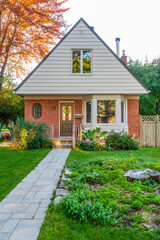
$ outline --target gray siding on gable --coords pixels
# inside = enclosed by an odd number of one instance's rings
[[[75,28],[61,43],[28,79],[17,91],[17,93],[22,95],[49,94],[140,94],[138,95],[147,93],[147,91],[127,70],[116,58],[104,45],[88,28],[81,20],[80,22]],[[92,74],[88,75],[77,75],[71,73],[71,49],[93,49]]]

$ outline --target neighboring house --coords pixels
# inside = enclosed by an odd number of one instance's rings
[[[135,135],[139,138],[139,96],[148,93],[148,89],[140,82],[122,61],[125,56],[121,60],[106,44],[84,20],[80,19],[66,35],[54,48],[15,90],[17,94],[24,96],[25,104],[25,119],[39,123],[46,122],[48,126],[54,128],[54,138],[65,137],[72,136],[73,125],[78,126],[82,124],[83,128],[92,128],[98,125],[102,127],[102,130],[114,130],[118,132],[123,130]]]

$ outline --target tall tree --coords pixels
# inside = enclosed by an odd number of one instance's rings
[[[63,18],[63,14],[67,9],[62,6],[68,0],[0,0],[0,92],[1,92],[3,80],[5,73],[5,71],[8,64],[18,77],[20,73],[25,74],[26,72],[26,66],[34,61],[39,62],[40,59],[44,57],[55,43],[56,39],[60,39],[64,34],[66,24]]]
[[[16,85],[11,77],[10,73],[9,75],[4,77],[3,81],[4,83],[2,89],[2,90],[0,93],[0,129],[2,128],[4,124],[6,125],[11,121],[15,122],[18,116],[19,117],[23,117],[24,115],[24,99],[14,93],[14,89],[16,86]]]
[[[147,95],[141,96],[140,101],[140,114],[145,115],[147,115],[160,114],[160,59],[156,59],[151,62],[146,61],[144,64],[138,61],[139,60],[134,61],[130,60],[128,64],[128,66],[132,71],[145,85],[150,91],[151,92]]]

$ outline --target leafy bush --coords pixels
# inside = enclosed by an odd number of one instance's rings
[[[9,127],[11,131],[15,142],[17,143],[16,146],[17,149],[24,149],[22,150],[31,149],[50,148],[51,148],[53,144],[51,140],[49,138],[47,134],[48,128],[46,124],[45,123],[37,124],[35,122],[31,123],[28,121],[24,121],[24,119],[22,118],[17,118],[16,124],[12,123],[11,123]]]
[[[79,221],[97,224],[108,224],[106,223],[112,224],[116,224],[117,222],[115,212],[114,215],[111,208],[104,208],[102,204],[98,201],[92,201],[89,191],[80,190],[80,191],[71,194],[62,199],[62,203],[61,201],[63,211],[66,215],[67,216]]]
[[[146,186],[153,187],[155,187],[159,184],[152,179],[150,179],[148,180],[143,182],[142,184]]]
[[[101,132],[101,128],[99,127],[95,127],[97,128],[90,129],[83,131],[82,132],[82,141],[77,142],[77,145],[82,149],[88,151],[100,151],[105,150],[105,137],[107,133],[107,131],[105,131]]]
[[[113,131],[112,130],[108,136],[107,136],[105,140],[106,140],[106,146],[108,150],[138,150],[139,148],[139,144],[136,137],[134,137],[131,135],[129,135],[125,132],[117,133]]]
[[[107,181],[106,174],[104,173],[99,172],[98,174],[98,172],[95,172],[91,173],[85,174],[83,177],[82,176],[80,180],[84,182],[91,183],[98,183],[103,184]]]
[[[142,208],[143,204],[143,203],[137,200],[135,200],[131,205],[132,208],[138,210]]]
[[[101,132],[101,128],[100,127],[96,127],[96,128],[86,130],[82,132],[82,141],[78,141],[77,144],[82,150],[89,151],[102,151],[106,150],[110,151],[115,150],[138,150],[139,148],[139,144],[136,137],[131,136],[133,135],[128,135],[128,134],[124,132],[118,133],[111,131],[107,136],[107,131],[105,131]]]

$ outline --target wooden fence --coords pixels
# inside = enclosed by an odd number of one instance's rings
[[[140,144],[143,146],[147,146],[160,147],[160,115],[155,115],[157,116],[140,116]]]

